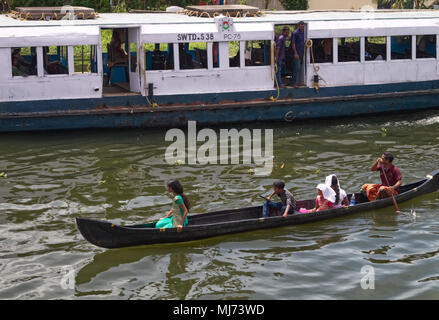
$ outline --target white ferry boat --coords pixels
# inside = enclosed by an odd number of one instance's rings
[[[130,127],[163,127],[186,126],[188,120],[195,120],[201,125],[263,121],[281,121],[294,122],[299,120],[403,112],[437,107],[439,96],[439,73],[437,36],[439,32],[439,11],[432,10],[322,11],[260,11],[250,7],[205,7],[178,12],[97,14],[86,8],[24,8],[0,18],[0,131]],[[299,21],[304,21],[306,46],[301,77],[303,86],[279,88],[275,80],[274,42],[284,25],[293,30]],[[114,52],[114,44],[124,50]],[[289,73],[287,60],[286,78]]]

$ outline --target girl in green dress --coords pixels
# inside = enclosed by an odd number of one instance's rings
[[[165,218],[160,219],[156,224],[154,228],[171,228],[176,227],[178,232],[182,232],[183,226],[186,226],[188,222],[187,216],[190,205],[190,201],[184,193],[183,187],[178,180],[171,180],[167,182],[167,190],[174,195],[172,209],[168,213]]]

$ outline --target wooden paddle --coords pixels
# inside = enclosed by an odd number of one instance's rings
[[[266,201],[270,201],[272,200],[267,200],[267,197],[263,196],[264,195],[260,195],[258,196],[262,198]]]
[[[399,208],[397,204],[397,202],[394,196],[393,191],[391,191],[391,194],[393,201],[396,211],[396,214],[399,214],[400,212]],[[384,172],[383,173],[384,176],[388,186],[390,187],[390,185],[387,178],[384,166],[382,167]]]

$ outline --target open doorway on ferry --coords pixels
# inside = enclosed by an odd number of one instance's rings
[[[306,56],[304,47],[304,43],[306,38],[306,24],[303,23],[301,27],[298,22],[297,24],[283,24],[275,25],[275,41],[276,45],[275,54],[276,57],[277,48],[279,48],[278,58],[279,58],[278,66],[279,72],[277,79],[280,87],[299,87],[304,85],[306,79],[305,74],[306,70],[305,65]],[[293,35],[295,40],[295,51],[292,45]]]
[[[138,64],[137,51],[139,40],[139,28],[117,28],[107,29],[101,29],[101,34],[103,62],[103,95],[115,95],[140,94],[140,78],[138,70]]]

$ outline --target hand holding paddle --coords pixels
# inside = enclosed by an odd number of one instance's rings
[[[262,195],[260,195],[258,196],[262,198],[266,201],[271,201],[271,199],[269,199],[269,198]]]
[[[392,189],[390,190],[394,205],[395,206],[396,214],[399,214],[400,212],[400,211],[395,198],[393,192],[393,187],[391,187],[389,183],[386,175],[385,168],[383,167],[382,166],[383,170],[383,174],[387,183],[387,185]]]

